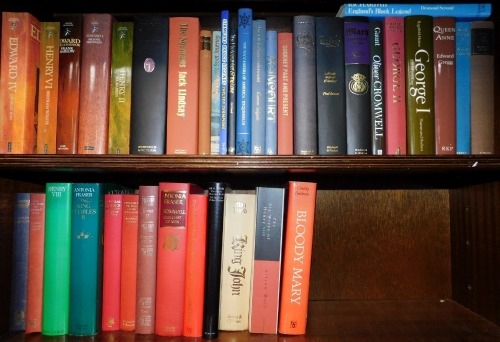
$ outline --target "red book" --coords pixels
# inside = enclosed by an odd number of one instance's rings
[[[206,244],[207,224],[208,195],[204,194],[190,194],[188,198],[188,203],[187,236],[185,284],[184,311],[183,332],[183,336],[194,337],[201,337],[203,332],[204,285],[205,281]]]
[[[157,259],[156,308],[155,333],[161,336],[180,336],[183,332],[185,283],[187,222],[188,212],[188,198],[191,193],[201,193],[202,189],[192,183],[183,183],[159,182],[158,239]]]
[[[83,17],[83,32],[81,58],[80,109],[78,125],[78,154],[106,154],[108,149],[109,98],[110,94],[112,28],[114,19],[110,14],[102,13],[85,13]]]
[[[284,247],[280,305],[280,311],[278,331],[283,334],[298,335],[305,334],[306,330],[308,307],[310,275],[311,260],[316,198],[316,183],[292,181],[288,185],[287,214]]]
[[[120,318],[120,309],[121,255],[123,198],[123,194],[104,194],[104,222],[103,245],[103,284],[102,307],[102,331],[115,331],[119,330]]]
[[[198,90],[199,80],[200,40],[200,23],[198,17],[170,17],[169,38],[168,76],[166,152],[168,154],[198,154],[198,110],[199,94]]]
[[[383,21],[384,32],[383,55],[383,65],[389,66],[384,68],[385,98],[384,102],[386,105],[386,153],[389,155],[407,155],[406,130],[406,100],[405,81],[406,77],[405,66],[404,31],[404,17],[386,17]]]
[[[122,229],[121,252],[120,310],[120,330],[127,331],[131,331],[135,330],[136,305],[137,258],[138,244],[138,218],[139,194],[123,194]]]
[[[277,151],[278,155],[293,155],[293,68],[293,34],[290,32],[278,32],[278,119],[278,142]]]
[[[41,332],[42,310],[43,280],[44,247],[45,229],[45,193],[30,193],[29,221],[28,266],[27,300],[26,307],[25,334],[37,332]]]
[[[158,199],[158,186],[154,185],[144,185],[139,187],[139,217],[137,262],[136,301],[136,323],[135,332],[138,334],[154,334],[156,290],[156,268],[157,246]]]
[[[434,40],[433,46],[434,58],[434,93],[435,119],[436,155],[452,154],[456,154],[456,68],[455,59],[456,55],[455,30],[455,17],[433,17],[434,24],[433,34]]]

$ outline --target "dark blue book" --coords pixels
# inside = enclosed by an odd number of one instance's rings
[[[268,30],[266,34],[266,111],[265,138],[265,154],[270,155],[277,155],[277,102],[278,97],[277,72],[277,30]]]
[[[370,58],[371,84],[370,88],[371,108],[371,145],[372,149],[371,154],[376,155],[382,155],[386,154],[385,132],[385,105],[384,100],[385,96],[384,89],[384,80],[383,45],[383,21],[380,19],[370,19],[369,28],[370,26]]]
[[[230,155],[236,155],[236,107],[237,103],[236,98],[236,76],[237,70],[236,66],[237,56],[237,37],[238,17],[232,16],[230,22],[229,47],[229,80],[228,103],[228,112],[227,125],[228,129],[227,136],[227,153]]]
[[[228,148],[227,140],[228,136],[228,103],[229,81],[229,29],[230,15],[228,10],[223,10],[221,13],[221,38],[220,61],[220,70],[221,74],[220,85],[220,118],[219,141],[219,155],[226,155]]]
[[[467,21],[456,22],[456,111],[456,154],[471,154],[471,149],[471,87],[471,22]]]
[[[260,155],[264,154],[265,150],[265,136],[266,114],[266,30],[266,19],[254,19],[252,26],[252,56],[251,85],[252,92],[251,93],[251,154]]]

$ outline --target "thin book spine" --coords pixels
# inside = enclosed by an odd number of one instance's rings
[[[277,70],[277,30],[268,30],[266,33],[266,91],[265,122],[265,155],[277,155],[277,99],[278,95],[277,78],[278,77]]]
[[[220,68],[221,72],[220,87],[220,115],[219,144],[219,155],[226,155],[228,150],[228,114],[229,106],[228,108],[229,90],[229,27],[230,15],[228,10],[221,10],[221,49]]]

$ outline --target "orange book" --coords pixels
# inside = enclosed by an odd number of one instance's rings
[[[198,91],[199,81],[199,72],[200,50],[199,42],[200,32],[200,23],[198,17],[171,17],[169,27],[169,42],[167,98],[166,154],[198,154],[198,111],[199,95]]]
[[[159,189],[158,231],[157,238],[158,245],[157,252],[156,314],[155,325],[155,334],[162,336],[181,336],[183,332],[185,284],[187,223],[188,213],[188,196],[192,193],[201,193],[202,189],[195,184],[185,183],[159,182]]]
[[[200,71],[199,78],[199,101],[198,144],[198,154],[205,155],[210,155],[211,133],[211,96],[212,60],[211,39],[212,35],[210,30],[200,30],[200,58],[199,67]]]
[[[137,258],[138,238],[138,218],[139,194],[123,194],[123,204],[121,252],[121,270],[120,293],[120,330],[125,331],[135,331],[136,303]]]
[[[203,330],[204,287],[205,281],[206,244],[207,224],[208,195],[204,194],[189,194],[188,200],[187,236],[185,284],[184,311],[183,332],[183,336],[192,337],[201,337]]]
[[[56,154],[57,110],[59,74],[59,60],[60,22],[41,22],[40,60],[39,90],[38,103],[37,133],[36,148],[36,154]]]
[[[84,13],[83,18],[83,36],[81,48],[81,72],[80,95],[80,109],[78,121],[78,137],[77,150],[78,154],[106,154],[108,149],[109,100],[110,94],[111,60],[112,27],[114,19],[112,15],[104,13]]]
[[[278,155],[293,155],[293,93],[292,89],[293,81],[293,34],[290,32],[278,32],[278,82],[278,142],[277,151]]]
[[[41,332],[42,310],[43,278],[44,247],[45,227],[45,193],[30,193],[29,224],[28,265],[27,301],[26,306],[25,334]]]
[[[2,19],[1,48],[2,52],[0,64],[3,70],[0,70],[0,111],[3,115],[0,115],[0,153],[28,154],[35,153],[37,104],[38,78],[40,54],[40,21],[31,14],[26,12],[2,12]]]
[[[288,184],[287,215],[285,233],[282,276],[278,331],[283,334],[298,335],[305,334],[306,329],[308,306],[311,260],[316,198],[316,183],[292,181]]]

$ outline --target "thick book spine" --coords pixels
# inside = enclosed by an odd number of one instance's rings
[[[36,135],[36,154],[56,154],[57,117],[58,107],[59,61],[60,31],[60,22],[41,22],[40,59],[40,64],[38,104],[38,113]]]
[[[247,155],[251,154],[251,132],[252,117],[251,113],[252,107],[252,76],[249,74],[252,70],[252,53],[253,11],[249,8],[240,8],[238,11],[238,21],[237,56],[237,60],[236,64],[237,72],[236,76],[237,88],[236,98],[237,102],[236,111],[236,155]]]
[[[210,148],[210,154],[217,155],[220,153],[220,121],[221,123],[220,114],[220,95],[221,65],[220,61],[221,53],[221,30],[216,30],[212,32],[212,72],[211,95],[211,129],[210,133],[211,137]]]
[[[232,155],[236,155],[236,145],[235,147],[236,139],[236,94],[236,77],[237,69],[236,65],[237,55],[237,31],[238,17],[232,16],[230,21],[229,44],[229,57],[228,65],[229,63],[228,86],[229,86],[228,93],[228,106],[227,129],[227,154]]]
[[[385,111],[385,132],[386,154],[391,155],[407,155],[406,128],[406,80],[405,53],[404,30],[404,18],[390,16],[383,19],[384,23],[383,38],[383,63],[387,66],[384,70],[384,81]]]
[[[13,225],[12,229],[13,233],[12,238],[12,261],[13,259],[11,278],[11,290],[9,322],[9,331],[20,331],[25,330],[26,324],[27,295],[28,283],[29,238],[30,232],[30,193],[15,193],[14,198]]]
[[[71,15],[57,16],[60,22],[59,73],[56,140],[57,154],[77,154],[78,129],[78,123],[80,98],[81,58],[81,49],[83,22],[83,14],[75,14]]]
[[[167,114],[166,153],[171,155],[176,154],[187,154],[191,155],[198,154],[198,138],[199,72],[200,51],[199,46],[200,22],[199,17],[170,17],[169,44],[167,96]]]
[[[266,117],[265,130],[265,155],[277,155],[277,103],[278,93],[277,76],[278,78],[277,69],[277,30],[268,30],[266,33],[266,107],[265,105],[266,112],[265,119]]]
[[[435,111],[435,151],[437,155],[450,154],[456,154],[456,50],[456,42],[455,17],[437,17],[433,18],[433,37],[434,71]]]
[[[384,73],[385,65],[383,55],[383,24],[382,20],[371,19],[369,24],[370,52],[370,85],[371,131],[371,154],[376,155],[382,155],[386,154],[385,132],[385,104]]]
[[[318,132],[318,154],[323,155],[347,155],[347,148],[345,100],[345,77],[344,70],[345,66],[344,57],[344,23],[342,18],[334,17],[323,17],[321,16],[316,18],[316,30],[317,90]]]
[[[294,155],[316,155],[318,150],[317,147],[317,113],[316,70],[315,23],[315,17],[308,15],[293,16],[293,39],[294,43],[293,48],[293,85],[294,99],[293,103],[294,145]]]
[[[114,19],[112,15],[105,13],[84,13],[83,18],[82,52],[81,69],[80,102],[80,109],[78,125],[78,154],[106,154],[108,149],[109,102],[110,96],[111,56],[112,27]]]
[[[278,32],[278,113],[278,122],[277,151],[278,155],[293,155],[293,88],[293,32]]]
[[[134,21],[134,42],[133,46],[132,89],[130,148],[131,154],[165,154],[166,128],[167,74],[168,52],[168,40],[169,18],[157,16],[135,16]]]
[[[46,224],[44,259],[42,325],[42,335],[54,336],[67,335],[69,330],[70,273],[71,243],[71,233],[72,199],[73,187],[72,183],[56,183],[50,182],[46,184],[46,215],[45,226]]]
[[[265,140],[266,118],[266,23],[266,19],[253,19],[252,28],[252,37],[251,48],[252,58],[251,81],[251,140],[251,154],[257,155],[261,155],[265,153]]]
[[[433,18],[430,16],[409,16],[405,18],[405,47],[406,69],[406,94],[407,116],[407,152],[411,155],[435,155],[435,122],[434,99],[434,71],[433,37],[432,26]]]
[[[465,21],[463,22],[456,22],[456,98],[456,154],[471,154],[471,90],[471,22]]]
[[[212,63],[212,31],[208,30],[200,30],[199,44],[200,52],[200,58],[199,71],[200,75],[199,84],[199,111],[198,134],[198,154],[203,155],[210,155],[210,133],[211,111],[211,101]]]
[[[108,142],[108,154],[129,154],[130,150],[130,121],[131,109],[132,87],[132,62],[133,40],[133,21],[125,22],[117,21],[113,23],[111,55],[109,111]]]
[[[475,21],[471,23],[471,154],[491,154],[495,153],[495,121],[494,100],[495,96],[494,87],[494,53],[494,23],[491,21]]]
[[[371,83],[370,66],[370,51],[369,28],[369,21],[367,17],[345,17],[344,22],[345,64],[346,113],[347,143],[347,155],[362,155],[371,154],[371,111],[370,88]]]
[[[278,319],[279,299],[281,276],[281,265],[284,217],[285,211],[285,188],[257,187],[256,192],[256,227],[251,294],[250,298],[249,331],[252,333],[277,334]]]
[[[230,15],[228,10],[222,10],[220,20],[221,18],[221,47],[220,68],[221,72],[220,87],[220,116],[219,143],[219,155],[227,155],[228,144],[227,142],[228,134],[227,132],[228,128],[228,115],[229,71],[229,29]]]
[[[316,191],[316,183],[291,181],[288,188],[286,223],[284,244],[279,323],[278,331],[283,334],[300,335],[306,333],[308,306],[312,244],[315,215]]]
[[[137,263],[136,319],[135,330],[136,334],[154,334],[156,294],[156,267],[157,245],[158,201],[158,185],[141,185],[139,188],[139,216]]]

